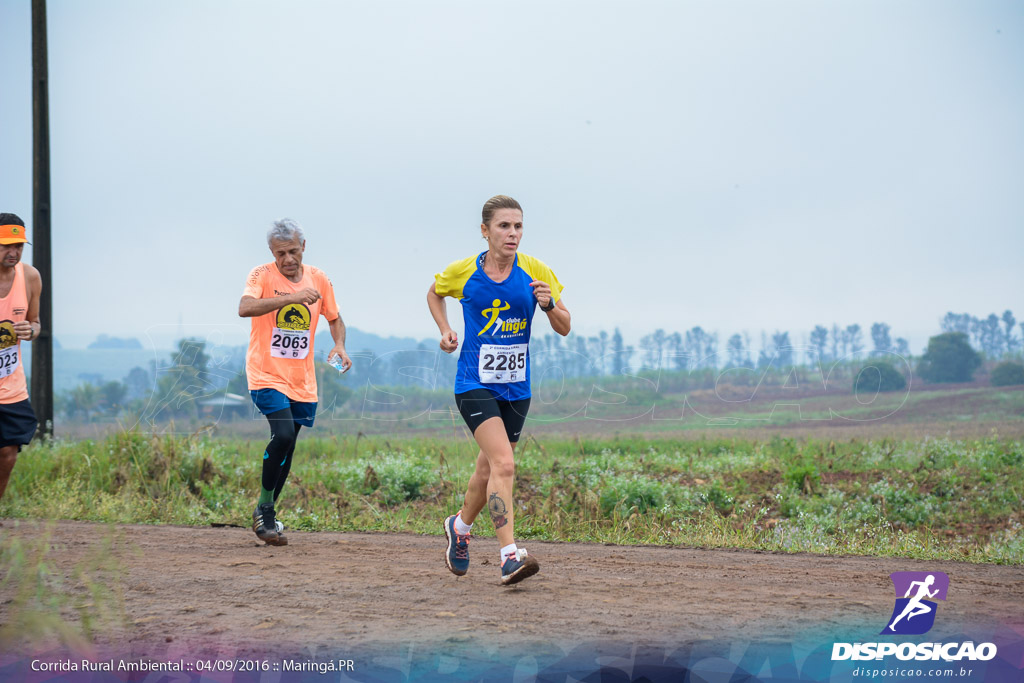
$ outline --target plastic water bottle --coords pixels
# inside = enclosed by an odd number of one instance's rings
[[[336,356],[327,362],[333,367],[340,373],[346,372],[347,368],[345,368],[341,359],[340,356]]]

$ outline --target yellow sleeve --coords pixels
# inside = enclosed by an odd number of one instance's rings
[[[463,288],[465,284],[476,269],[476,257],[471,257],[453,262],[446,267],[443,272],[435,275],[435,292],[441,297],[450,296],[458,299],[462,299]]]
[[[539,280],[548,284],[552,293],[552,300],[556,303],[560,300],[563,287],[557,278],[548,266],[538,259],[534,258],[522,253],[518,253],[519,264],[533,280]]]

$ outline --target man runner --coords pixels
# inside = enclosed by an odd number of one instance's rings
[[[288,545],[282,528],[276,520],[275,504],[289,474],[298,433],[302,426],[313,427],[317,404],[317,387],[313,358],[313,346],[319,316],[323,315],[328,322],[334,346],[328,355],[328,361],[339,358],[344,372],[352,365],[345,349],[345,327],[338,310],[332,284],[322,270],[302,263],[305,246],[304,232],[294,220],[283,219],[274,223],[266,238],[275,261],[255,267],[249,275],[239,306],[239,316],[252,318],[246,368],[249,389],[257,409],[268,418],[272,436],[263,456],[261,491],[253,516],[253,528],[258,538],[270,545]]]
[[[42,284],[39,272],[32,266],[20,262],[27,239],[24,221],[12,213],[0,213],[0,498],[2,498],[21,447],[28,444],[36,433],[38,424],[29,400],[20,350],[20,342],[37,339],[41,331],[39,316],[39,303]]]

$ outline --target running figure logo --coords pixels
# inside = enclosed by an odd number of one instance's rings
[[[481,337],[490,327],[496,323],[499,329],[501,326],[502,322],[499,318],[499,313],[510,309],[510,303],[507,302],[501,307],[502,301],[499,299],[494,299],[491,308],[486,308],[481,311],[481,315],[487,316],[490,315],[490,319],[477,335]]]
[[[881,634],[917,635],[926,633],[933,627],[936,615],[937,603],[931,599],[946,600],[949,583],[949,578],[944,572],[895,572],[890,575],[894,585],[897,599],[888,624]]]

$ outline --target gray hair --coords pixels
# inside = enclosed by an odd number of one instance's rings
[[[274,222],[267,234],[267,238],[268,246],[272,246],[272,241],[276,240],[280,241],[289,242],[297,239],[300,243],[304,242],[304,234],[302,229],[296,221],[288,218],[284,218]]]

